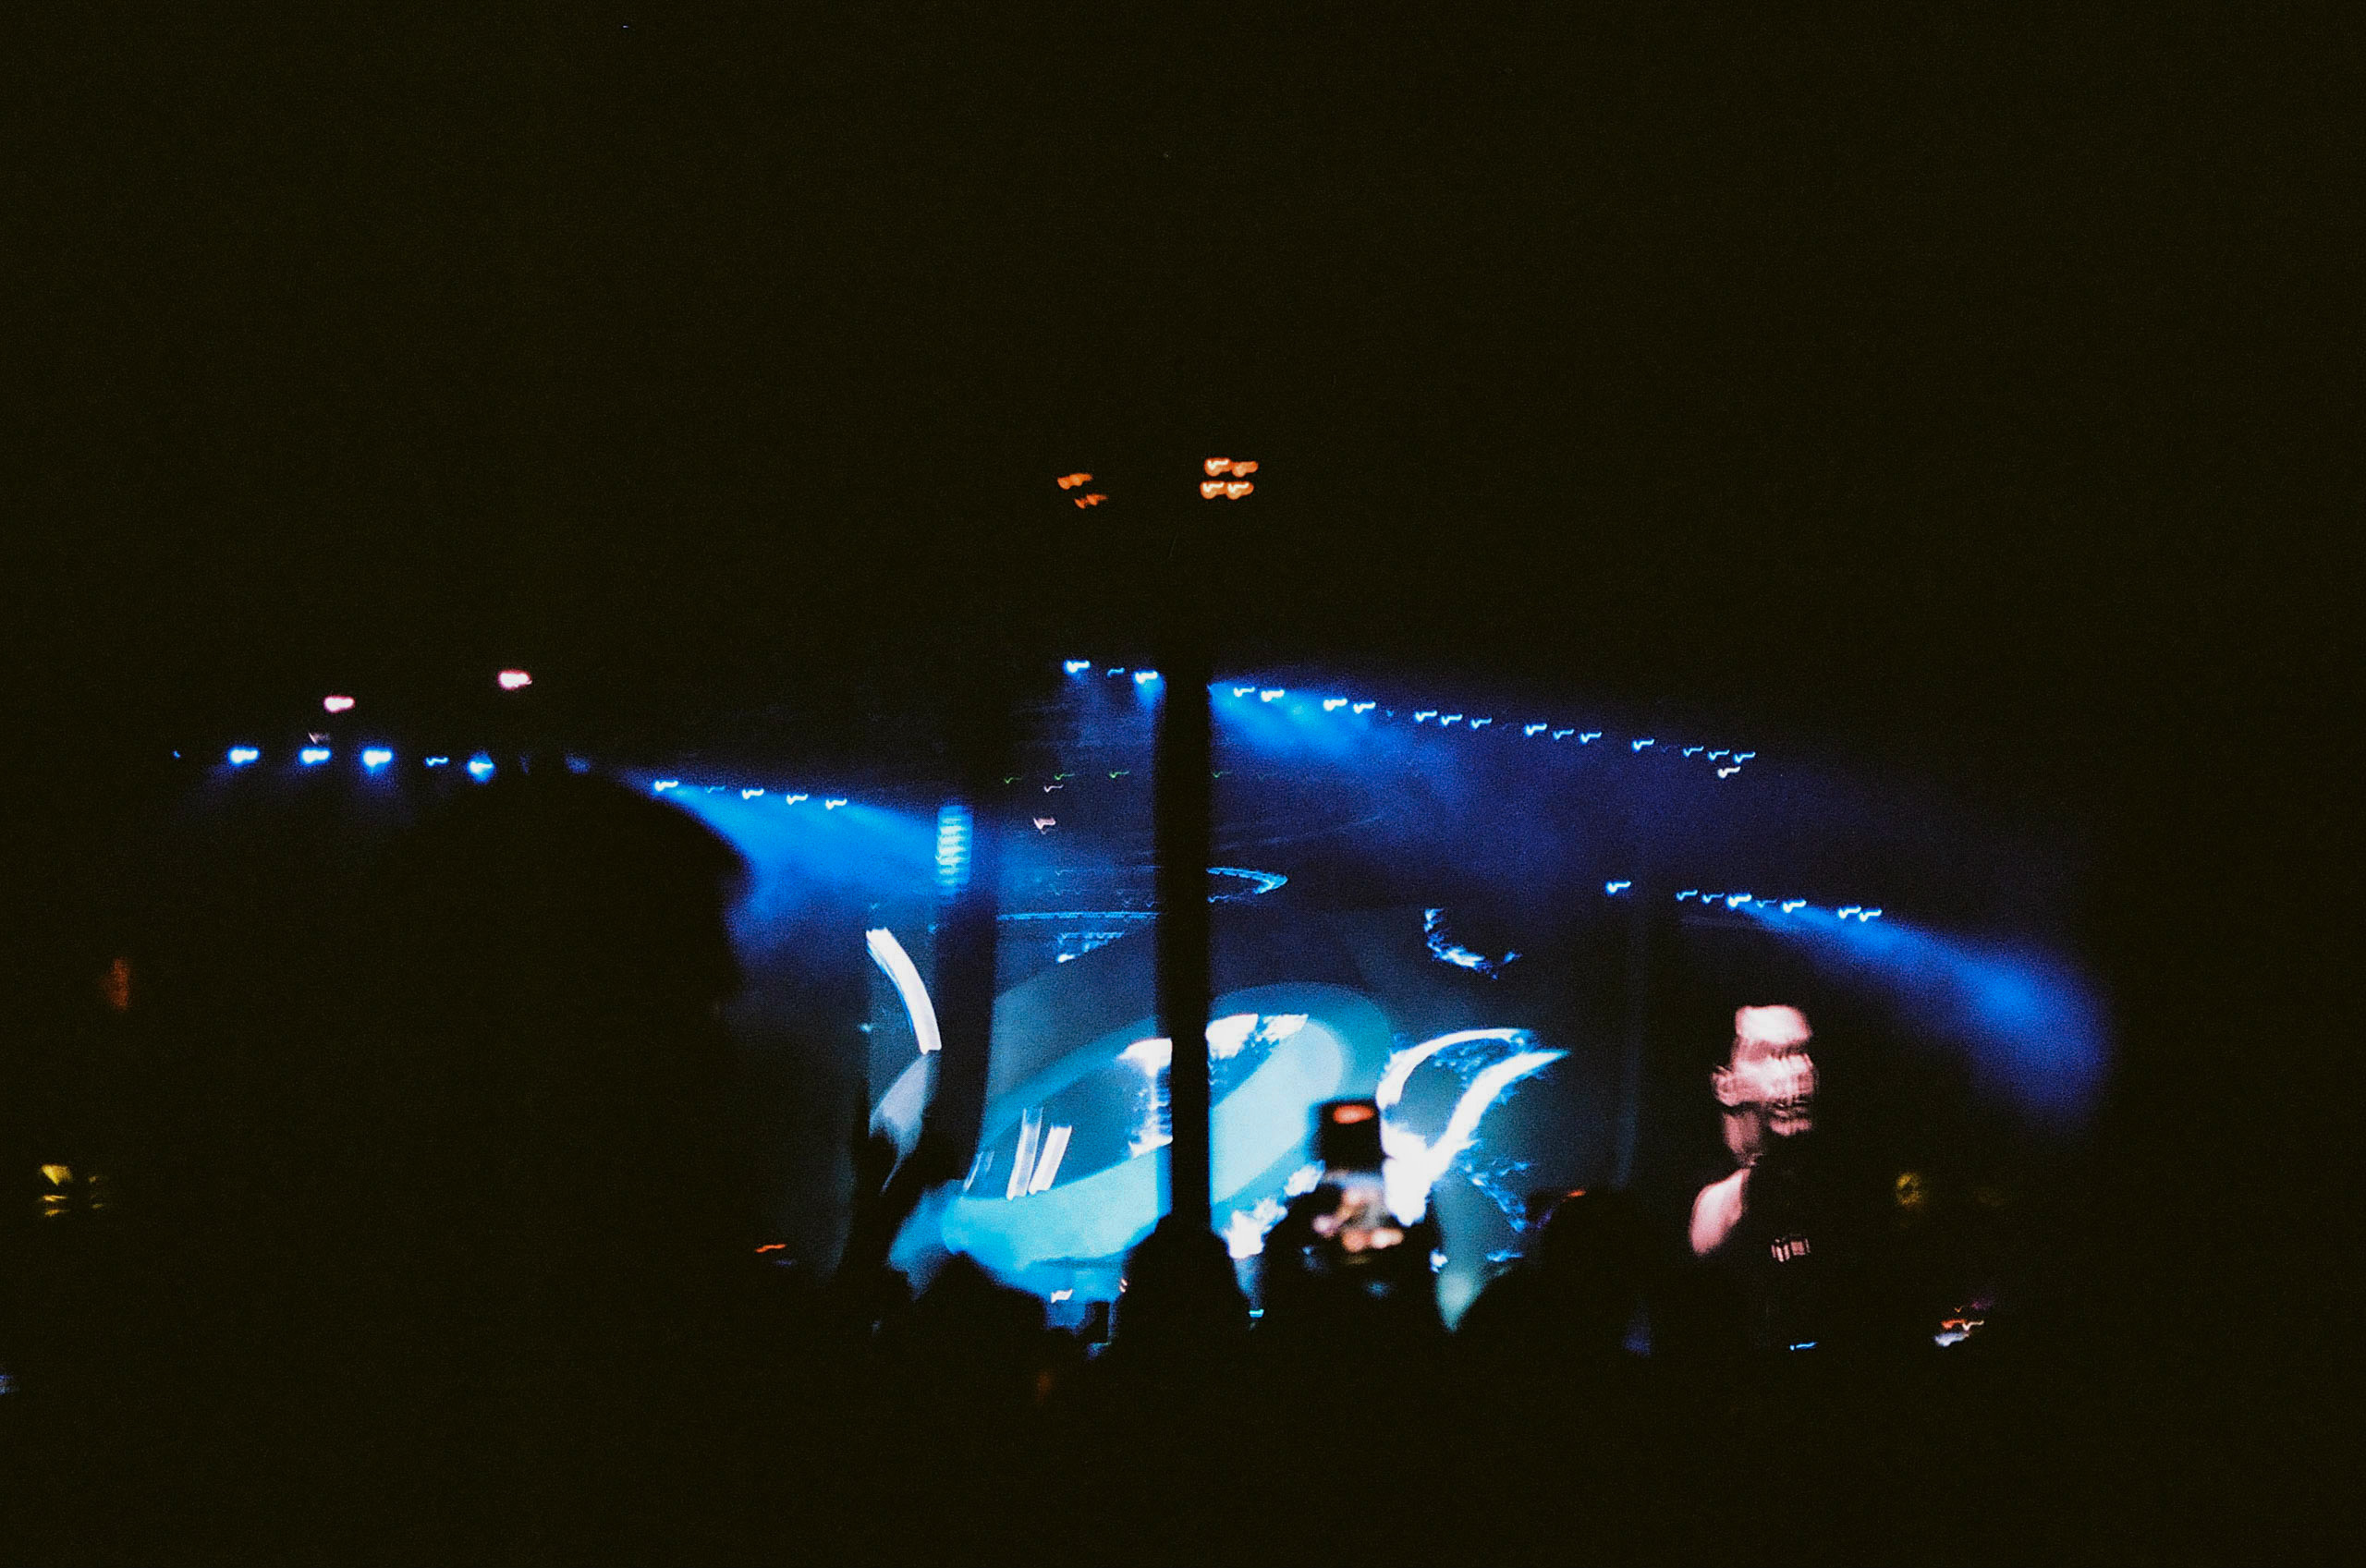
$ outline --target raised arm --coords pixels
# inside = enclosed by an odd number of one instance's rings
[[[1745,1166],[1726,1178],[1703,1187],[1696,1197],[1690,1215],[1689,1240],[1695,1257],[1704,1257],[1723,1246],[1746,1211],[1748,1181],[1751,1167]]]

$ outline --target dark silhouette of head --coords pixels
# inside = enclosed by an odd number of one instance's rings
[[[1534,1255],[1538,1277],[1558,1309],[1568,1315],[1570,1328],[1581,1340],[1615,1347],[1624,1334],[1640,1292],[1642,1248],[1640,1227],[1629,1197],[1619,1191],[1580,1189],[1565,1195],[1554,1208],[1540,1234]]]
[[[1116,1346],[1119,1354],[1138,1357],[1186,1355],[1218,1348],[1245,1333],[1249,1323],[1247,1298],[1240,1289],[1228,1248],[1214,1234],[1168,1215],[1129,1254],[1116,1319]]]

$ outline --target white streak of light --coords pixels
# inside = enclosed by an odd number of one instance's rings
[[[1006,1198],[1016,1198],[1030,1190],[1028,1185],[1032,1175],[1036,1151],[1042,1126],[1040,1110],[1022,1112],[1018,1144],[1011,1173],[1006,1186]]]
[[[1382,1131],[1384,1153],[1384,1185],[1387,1205],[1402,1223],[1415,1222],[1425,1210],[1431,1188],[1474,1139],[1480,1123],[1497,1098],[1513,1084],[1566,1055],[1566,1051],[1529,1050],[1490,1064],[1469,1082],[1436,1144],[1431,1144],[1410,1129],[1392,1124],[1384,1112]],[[1527,1030],[1483,1029],[1456,1032],[1398,1052],[1389,1062],[1373,1097],[1384,1112],[1398,1100],[1413,1069],[1444,1048],[1474,1039],[1494,1039],[1524,1045],[1534,1038]]]
[[[1054,1126],[1044,1137],[1027,1190],[1031,1194],[1046,1191],[1053,1185],[1072,1131],[1072,1126],[1063,1124]]]
[[[894,984],[913,1027],[921,1055],[933,1053],[941,1049],[941,1039],[932,1000],[912,959],[888,929],[881,928],[866,931],[866,944],[871,955]]]

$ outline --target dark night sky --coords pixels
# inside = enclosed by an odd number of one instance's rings
[[[1279,32],[1193,15],[1163,30],[1101,15],[884,6],[857,22],[773,6],[692,22],[625,6],[504,21],[57,22],[27,60],[15,116],[31,140],[16,198],[29,344],[10,380],[32,438],[26,507],[46,706],[176,708],[275,687],[421,685],[525,658],[621,700],[886,657],[1019,604],[1061,633],[1128,633],[1149,541],[1177,524],[1143,499],[1207,447],[1265,462],[1234,637],[1505,662],[1627,695],[1683,697],[1912,746],[1899,737],[2151,723],[2180,676],[2226,674],[2207,648],[2287,658],[2313,635],[2286,598],[2331,552],[2313,472],[2338,419],[2320,392],[2348,347],[2322,320],[2338,119],[2303,39],[2208,15],[2044,21],[1886,6],[1812,23],[1677,7],[1530,11],[1387,25],[1332,13]],[[1087,519],[1047,482],[1070,466],[1127,477],[1116,504]]]
[[[702,13],[604,3],[528,14],[175,20],[56,10],[23,38],[11,80],[9,424],[12,685],[47,734],[140,745],[196,715],[290,711],[325,689],[443,691],[521,660],[620,719],[755,700],[874,663],[912,672],[1002,626],[1108,647],[1140,632],[1144,588],[1203,451],[1259,457],[1261,493],[1232,522],[1226,635],[1241,653],[1450,660],[1716,711],[2099,824],[2098,937],[2129,1014],[2131,1100],[2159,1126],[2232,1028],[2296,1068],[2305,1022],[2283,980],[2336,964],[2330,933],[2209,915],[2236,888],[2278,906],[2346,843],[2342,535],[2355,517],[2354,310],[2353,134],[2332,30],[2250,6],[1749,9],[1665,5],[1392,14],[1292,6],[1286,29],[1191,6],[1153,24],[1128,6],[757,6]],[[2253,1161],[2267,1103],[2236,1085],[2210,1158]],[[1071,467],[1104,473],[1116,500],[1088,518],[1049,484]]]

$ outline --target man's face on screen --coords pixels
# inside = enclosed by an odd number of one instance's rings
[[[1808,1047],[1813,1034],[1803,1014],[1793,1006],[1741,1007],[1735,1015],[1735,1035],[1728,1064],[1714,1074],[1714,1088],[1719,1101],[1729,1109],[1757,1111],[1767,1132],[1778,1136],[1791,1136],[1812,1128],[1816,1073]]]

